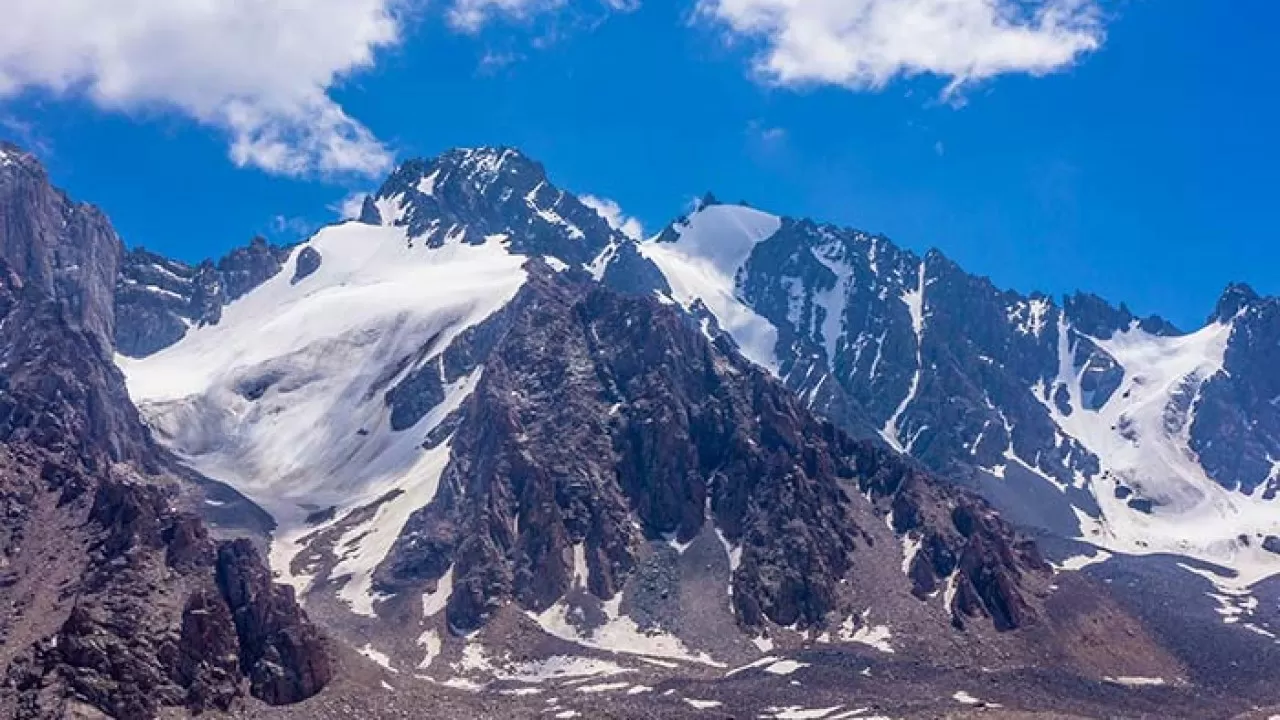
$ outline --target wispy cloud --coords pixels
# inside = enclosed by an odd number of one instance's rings
[[[315,232],[317,224],[305,218],[280,215],[275,215],[269,223],[269,231],[272,236],[283,239],[288,242],[309,236]]]
[[[618,203],[610,199],[589,195],[580,195],[579,198],[583,204],[595,210],[611,227],[636,240],[644,239],[644,229],[642,224],[638,219],[626,215]]]
[[[358,191],[354,191],[327,206],[329,210],[333,212],[338,216],[340,220],[350,220],[359,218],[363,207],[364,202],[369,193]]]
[[[1069,67],[1083,55],[1099,48],[1103,41],[1101,13],[1094,0],[699,0],[697,15],[725,26],[732,38],[745,38],[763,43],[754,70],[767,82],[784,86],[835,85],[857,90],[879,90],[896,78],[929,74],[948,79],[947,96],[965,84],[1011,73],[1042,75]]]

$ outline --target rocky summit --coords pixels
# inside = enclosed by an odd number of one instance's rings
[[[1277,704],[1280,514],[1275,513],[1280,424],[1275,408],[1280,301],[1232,285],[1201,328],[1186,331],[1084,292],[1063,298],[999,289],[935,251],[919,256],[880,236],[707,199],[650,239],[631,238],[515,148],[472,148],[402,163],[351,219],[286,248],[257,239],[219,259],[192,263],[123,244],[102,214],[55,189],[34,155],[5,145],[0,175],[0,645],[0,710],[15,717],[349,717],[616,718],[1263,717]]]

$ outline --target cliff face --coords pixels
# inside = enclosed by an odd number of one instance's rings
[[[179,487],[166,473],[173,461],[150,439],[110,358],[119,242],[101,215],[53,190],[35,160],[5,148],[0,171],[0,506],[0,663],[5,667],[0,707],[14,718],[47,718],[102,714],[122,718],[151,718],[168,706],[184,706],[194,711],[231,708],[250,695],[272,704],[295,702],[318,692],[333,675],[329,649],[287,589],[273,585],[266,565],[247,541],[216,542],[196,516],[175,510]]]
[[[87,331],[104,350],[111,348],[115,325],[113,296],[122,250],[121,243],[104,215],[95,207],[73,201],[51,185],[43,167],[33,156],[11,145],[0,143],[0,255],[17,275],[56,301],[63,317],[73,326]]]

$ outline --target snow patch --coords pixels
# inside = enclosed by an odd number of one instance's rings
[[[916,366],[906,394],[881,431],[881,434],[890,445],[901,452],[909,452],[911,447],[903,444],[899,434],[898,424],[902,415],[914,399],[919,387],[923,366],[922,348],[925,323],[925,293],[927,285],[926,278],[927,264],[921,259],[916,287],[904,292],[901,299],[908,309],[916,342]]]
[[[542,613],[525,612],[546,632],[561,639],[591,648],[610,652],[662,658],[695,663],[716,667],[725,667],[704,652],[694,653],[678,638],[669,633],[655,630],[644,630],[631,618],[619,612],[622,597],[620,593],[611,600],[602,603],[601,608],[605,621],[601,626],[584,631],[579,629],[571,619],[579,617],[581,612],[562,599]],[[575,559],[575,584],[585,587],[586,577],[584,571],[580,576]],[[581,565],[585,571],[585,557]]]
[[[363,656],[371,660],[386,669],[394,673],[400,672],[392,666],[390,658],[387,654],[377,650],[372,645],[366,644],[357,652]]]

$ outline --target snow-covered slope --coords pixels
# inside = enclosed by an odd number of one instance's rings
[[[276,539],[287,543],[308,527],[307,516],[334,506],[340,511],[368,504],[398,489],[402,494],[382,506],[361,537],[353,538],[341,570],[355,575],[347,596],[358,605],[367,605],[368,575],[386,553],[409,514],[429,502],[448,455],[447,447],[423,450],[423,437],[469,394],[478,379],[474,374],[447,386],[444,401],[407,431],[393,432],[384,393],[402,377],[434,360],[458,335],[510,301],[525,280],[524,257],[509,252],[500,238],[469,246],[457,238],[438,247],[410,244],[405,228],[348,223],[327,228],[293,252],[282,272],[227,309],[220,323],[192,330],[178,343],[145,359],[118,358],[133,399],[163,442],[203,474],[232,485],[268,511],[281,524]],[[322,263],[312,274],[295,281],[297,259],[307,249],[319,253]],[[277,558],[277,569],[288,567],[287,558]]]
[[[745,356],[761,366],[776,370],[777,364],[774,348],[777,342],[777,329],[757,313],[741,298],[736,281],[740,270],[757,243],[773,235],[781,225],[781,218],[741,206],[711,205],[690,216],[687,220],[672,226],[676,237],[674,242],[654,240],[641,245],[641,253],[658,266],[665,276],[677,301],[688,309],[698,300],[714,315],[721,329],[730,333]]]
[[[1101,509],[1101,517],[1087,523],[1086,539],[1114,550],[1134,554],[1168,551],[1223,564],[1239,571],[1245,584],[1280,571],[1280,557],[1262,548],[1264,537],[1280,534],[1280,512],[1258,491],[1246,494],[1220,484],[1207,473],[1191,446],[1191,434],[1205,384],[1224,371],[1225,356],[1234,327],[1232,321],[1213,322],[1196,332],[1172,337],[1153,334],[1134,325],[1107,338],[1088,338],[1123,369],[1123,382],[1099,408],[1086,407],[1089,393],[1080,386],[1084,369],[1076,361],[1077,342],[1064,318],[1058,327],[1060,369],[1052,387],[1035,389],[1060,429],[1097,456],[1103,471],[1093,478],[1077,478],[1079,483],[1090,488]],[[1066,403],[1054,403],[1048,399],[1059,393]]]

